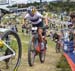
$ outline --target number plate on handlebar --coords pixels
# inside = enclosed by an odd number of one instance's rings
[[[32,34],[37,34],[37,29],[39,28],[35,27],[32,27]]]
[[[36,27],[32,27],[32,30],[36,31],[38,28]]]

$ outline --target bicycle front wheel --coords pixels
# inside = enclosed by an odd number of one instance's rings
[[[29,43],[28,52],[28,62],[29,66],[33,66],[34,65],[35,55],[35,51],[33,47],[33,43],[31,42]]]
[[[17,71],[19,64],[20,66],[21,56],[22,50],[21,45],[21,41],[17,33],[12,31],[8,31],[4,33],[2,37],[3,38],[1,38],[4,43],[4,44],[0,53],[1,55],[1,56],[5,57],[6,55],[8,57],[10,55],[12,56],[8,58],[7,58],[0,62],[0,69],[3,71]],[[11,55],[13,55],[14,53],[14,56]]]
[[[46,54],[46,50],[44,50],[39,53],[40,62],[43,63],[44,63]]]

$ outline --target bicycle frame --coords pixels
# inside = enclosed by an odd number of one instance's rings
[[[28,62],[29,66],[33,66],[34,64],[34,60],[36,55],[39,55],[40,61],[42,63],[44,63],[45,59],[45,50],[41,50],[41,42],[39,38],[38,31],[37,33],[38,28],[37,30],[35,26],[33,29],[32,27],[32,36],[29,44],[28,53]]]
[[[8,50],[9,49],[14,53],[6,56],[2,56],[0,57],[0,61],[3,61],[4,60],[12,57],[15,56],[15,52],[12,48],[11,50],[11,46],[10,48],[5,42],[3,42],[6,47],[7,45]]]
[[[34,42],[33,43],[35,48],[37,48],[36,45],[36,43],[39,44],[38,39],[38,31],[37,33],[38,28],[36,27],[32,27],[31,31],[32,29],[32,31],[31,35],[32,33],[31,42],[34,36]]]
[[[34,33],[32,33],[32,36],[31,41],[34,36],[34,42],[33,42],[35,50],[36,50],[36,52],[40,53],[41,51],[40,52],[41,48],[41,45],[39,41],[40,40],[38,34],[37,30],[39,29],[36,27],[32,27],[32,31],[34,31]],[[43,38],[43,37],[42,36],[42,38]]]
[[[4,60],[12,57],[15,56],[15,51],[7,44],[2,40],[4,45],[12,52],[12,54],[4,56],[0,56],[0,61],[3,61]],[[9,29],[0,28],[0,32],[3,33],[7,31],[9,31]],[[1,41],[1,37],[0,39]]]

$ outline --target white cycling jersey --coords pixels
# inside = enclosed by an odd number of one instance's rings
[[[42,20],[43,15],[41,15],[38,11],[33,15],[35,16],[31,16],[28,12],[25,16],[25,19],[27,19],[33,24],[39,24]]]

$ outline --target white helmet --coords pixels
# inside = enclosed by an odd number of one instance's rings
[[[37,9],[33,6],[29,6],[31,7],[28,7],[27,12],[28,10],[28,13],[32,15],[35,14],[36,10]]]

